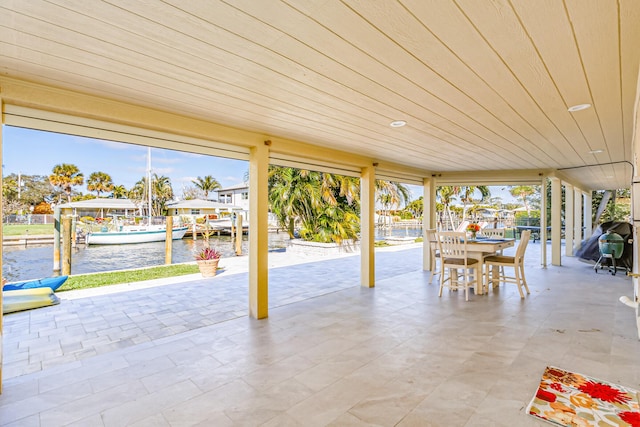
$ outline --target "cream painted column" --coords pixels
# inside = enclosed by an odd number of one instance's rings
[[[566,182],[565,184],[565,252],[566,256],[573,256],[574,252],[574,221],[575,217],[574,212],[574,187]]]
[[[592,206],[592,192],[583,192],[583,212],[584,220],[583,218],[584,226],[584,235],[583,239],[586,240],[592,236],[593,228],[593,224],[592,219],[593,215]]]
[[[552,265],[559,266],[561,265],[561,231],[562,193],[561,183],[559,179],[555,177],[551,178],[551,229],[552,251]]]
[[[249,313],[252,318],[260,319],[268,317],[268,180],[269,150],[270,140],[264,144],[250,148],[249,177],[249,226]]]
[[[574,244],[573,246],[575,254],[582,244],[583,216],[582,210],[583,206],[582,195],[582,191],[578,188],[574,186]]]
[[[3,359],[3,316],[0,312],[0,395],[2,392],[2,381]],[[0,164],[2,164],[3,142],[3,132],[4,116],[2,112],[4,111],[2,98],[0,95]],[[3,271],[3,250],[0,245],[0,271]],[[3,213],[0,208],[0,223],[4,223]],[[0,174],[0,186],[3,186],[3,174]],[[0,226],[0,242],[3,238],[2,229]],[[0,192],[0,207],[3,203],[2,197],[2,192]],[[2,307],[2,294],[0,291],[0,307]]]
[[[637,231],[640,226],[640,72],[639,74],[636,89],[634,126],[632,143],[633,163],[633,177],[631,191],[632,208],[633,230],[633,266],[632,279],[634,292],[632,298],[625,296],[620,297],[620,301],[629,306],[635,309],[636,325],[639,339],[640,337],[640,277],[638,274],[640,271],[640,233]]]
[[[547,199],[547,177],[543,176],[541,183],[541,203],[540,226],[541,258],[541,264],[543,267],[547,267],[547,245],[548,233],[547,226],[548,228],[547,213],[548,204]]]
[[[372,166],[362,168],[361,179],[361,263],[361,286],[370,288],[375,286],[375,254],[374,250],[375,214],[375,168]]]
[[[430,270],[431,262],[431,251],[430,244],[427,239],[425,230],[436,228],[436,223],[435,182],[435,178],[424,178],[423,183],[424,186],[423,207],[423,270]]]

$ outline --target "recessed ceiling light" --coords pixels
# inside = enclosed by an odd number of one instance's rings
[[[590,154],[596,154],[604,152],[604,150],[600,149],[597,149],[589,151]]]
[[[406,126],[407,122],[403,120],[395,120],[390,123],[390,126],[395,128],[400,127]]]
[[[591,104],[585,103],[587,104],[582,104],[574,105],[568,108],[568,111],[571,112],[575,112],[587,109],[591,107]]]

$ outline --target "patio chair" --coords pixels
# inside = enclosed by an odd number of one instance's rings
[[[482,228],[480,232],[481,235],[490,238],[504,238],[505,236],[505,229],[503,228]]]
[[[469,296],[469,287],[473,286],[478,294],[482,286],[482,263],[473,258],[469,258],[467,254],[466,233],[462,232],[439,232],[437,237],[440,253],[441,266],[440,271],[440,281],[439,296],[441,297],[444,286],[447,285],[450,290],[457,290],[464,287],[465,293],[465,298],[468,302]],[[448,278],[445,273],[448,269]],[[474,274],[469,274],[471,270]]]
[[[437,233],[437,229],[426,229],[425,231],[427,240],[429,244],[431,255],[430,269],[430,273],[429,283],[431,284],[433,279],[435,275],[440,275],[441,271],[437,269],[437,260],[440,256],[438,245]]]
[[[507,231],[503,228],[483,228],[481,231],[481,235],[488,238],[504,238],[505,236],[505,231]],[[501,250],[496,253],[498,255],[503,255],[503,251]],[[504,267],[500,267],[501,273],[502,274],[504,274]]]
[[[486,274],[485,275],[485,284],[488,290],[490,272],[494,266],[501,267],[497,278],[493,277],[491,279],[499,282],[508,283],[515,283],[518,287],[521,298],[525,298],[521,287],[524,286],[528,295],[530,292],[525,278],[524,263],[524,257],[527,246],[531,236],[531,230],[522,231],[521,237],[515,256],[510,256],[498,255],[485,257],[484,260]],[[506,276],[503,267],[510,267],[514,268],[514,276]]]

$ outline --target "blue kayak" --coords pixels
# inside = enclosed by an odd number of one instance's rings
[[[17,282],[5,284],[3,287],[3,291],[14,290],[28,289],[43,288],[50,288],[53,292],[57,289],[67,280],[68,276],[57,276],[22,282]]]

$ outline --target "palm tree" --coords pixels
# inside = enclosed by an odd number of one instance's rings
[[[208,195],[210,191],[214,191],[214,190],[222,188],[221,184],[211,175],[208,175],[202,178],[198,176],[196,180],[191,180],[196,187],[204,192],[204,198],[208,200]]]
[[[359,230],[359,184],[356,178],[299,169],[271,166],[269,170],[269,198],[271,211],[278,217],[280,224],[286,227],[290,237],[294,238],[294,225],[296,221],[300,221],[300,235],[305,240],[324,242],[340,242],[345,239],[355,239]]]
[[[112,179],[107,173],[101,172],[93,172],[90,176],[87,182],[87,187],[88,191],[96,191],[96,197],[100,198],[100,193],[113,191],[114,185]]]
[[[460,189],[460,197],[463,204],[463,213],[462,220],[466,220],[467,204],[473,203],[477,201],[481,202],[487,200],[490,196],[490,189],[486,186],[462,186]],[[481,200],[477,200],[472,197],[476,191],[480,192],[481,196]]]
[[[76,165],[63,163],[55,166],[52,171],[53,172],[49,177],[49,181],[52,186],[59,188],[66,193],[68,202],[71,202],[71,195],[73,186],[83,185],[84,181],[84,177]]]
[[[166,203],[174,197],[173,191],[169,177],[153,174],[151,181],[151,206],[149,212],[149,216],[159,216],[163,214],[165,210]],[[149,195],[148,191],[147,177],[142,177],[129,192],[128,196],[138,205],[144,205],[147,203]]]
[[[375,181],[376,192],[376,198],[382,205],[384,210],[389,218],[389,222],[391,222],[390,213],[391,206],[397,206],[401,203],[406,204],[410,196],[410,192],[407,187],[397,182],[378,180]]]
[[[423,196],[421,196],[417,199],[412,201],[407,205],[406,209],[411,212],[414,218],[419,218],[423,215],[424,207],[424,201]]]
[[[527,216],[530,217],[530,212],[529,199],[531,195],[535,194],[536,190],[535,186],[518,185],[520,186],[515,186],[510,188],[510,192],[512,196],[521,198],[523,202],[524,206],[527,211]]]
[[[444,208],[448,215],[452,229],[455,229],[454,223],[450,208],[451,203],[456,196],[460,193],[460,187],[456,186],[441,186],[436,189],[436,197],[442,204]]]
[[[167,202],[173,199],[174,195],[170,180],[171,179],[165,176],[159,176],[154,173],[152,179],[152,196],[153,214],[157,216],[163,215],[166,209],[165,208]]]
[[[294,231],[296,215],[297,210],[295,206],[296,203],[295,196],[291,193],[297,190],[297,181],[300,175],[298,169],[270,166],[268,174],[269,190],[269,197],[270,209],[277,217],[280,225],[286,228],[290,238],[294,239]]]
[[[148,190],[147,177],[142,177],[139,181],[135,183],[133,187],[128,191],[127,197],[132,200],[140,210],[140,215],[143,215],[142,206],[146,204],[148,200]],[[150,207],[148,215],[151,216]]]
[[[377,197],[378,202],[382,205],[382,214],[380,217],[383,226],[386,227],[387,225],[391,226],[390,208],[394,203],[394,201],[391,194],[379,194]],[[386,220],[387,216],[389,219],[389,224],[386,224]]]
[[[113,198],[119,199],[128,197],[127,196],[127,192],[126,188],[122,185],[114,185],[112,189],[112,194]]]

